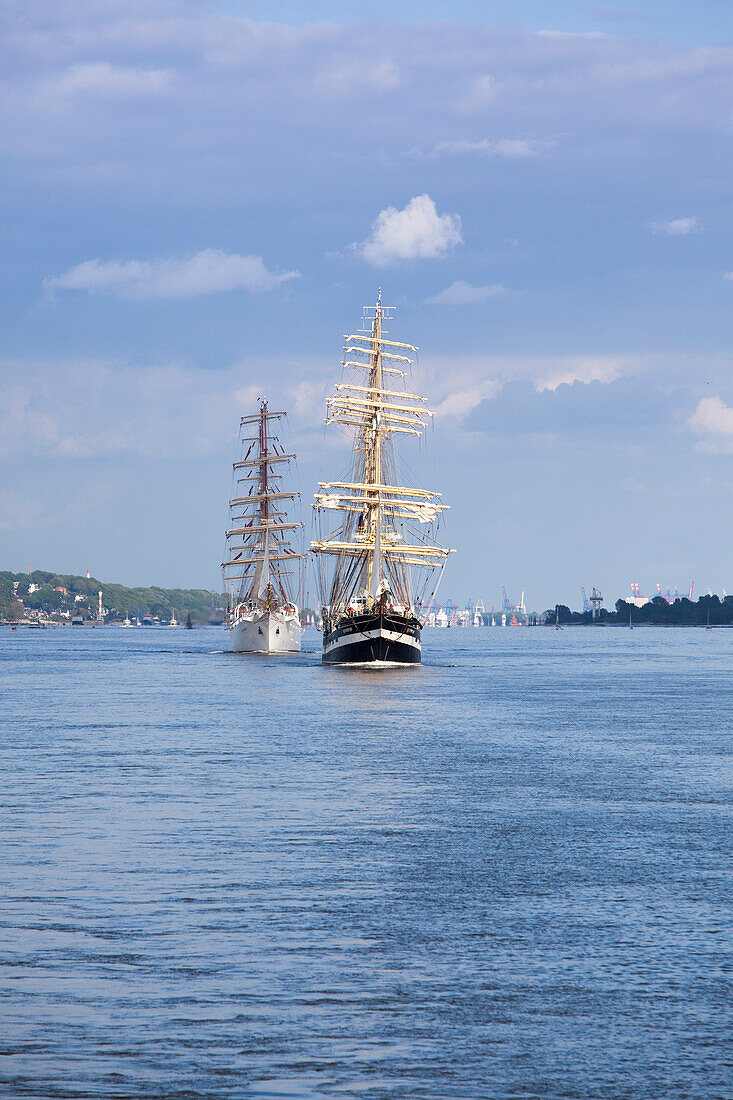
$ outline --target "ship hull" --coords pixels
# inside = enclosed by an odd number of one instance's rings
[[[416,664],[421,662],[420,624],[415,618],[392,614],[372,614],[370,615],[347,616],[340,620],[332,630],[324,632],[322,662],[329,664]]]
[[[299,652],[301,648],[301,632],[299,616],[276,611],[264,611],[241,616],[230,626],[230,651],[242,653],[246,652],[259,653],[280,653]]]

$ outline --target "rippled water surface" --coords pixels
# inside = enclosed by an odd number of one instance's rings
[[[381,673],[320,667],[317,635],[306,636],[306,653],[287,659],[228,655],[221,629],[73,629],[13,632],[0,627],[2,905],[0,909],[0,1095],[9,1097],[258,1098],[641,1098],[713,1100],[733,1095],[731,806],[733,729],[733,630],[587,629],[426,630],[423,667]]]

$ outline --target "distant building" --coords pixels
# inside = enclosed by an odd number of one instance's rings
[[[651,602],[650,598],[642,595],[636,595],[629,597],[623,597],[625,602],[639,608]]]

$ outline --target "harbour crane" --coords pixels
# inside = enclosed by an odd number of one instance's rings
[[[514,611],[515,609],[514,605],[510,601],[507,595],[506,589],[503,585],[502,590],[502,610],[505,612]]]

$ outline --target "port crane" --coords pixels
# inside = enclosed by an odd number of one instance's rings
[[[502,610],[507,613],[515,611],[515,606],[512,604],[507,595],[506,588],[502,585]]]

